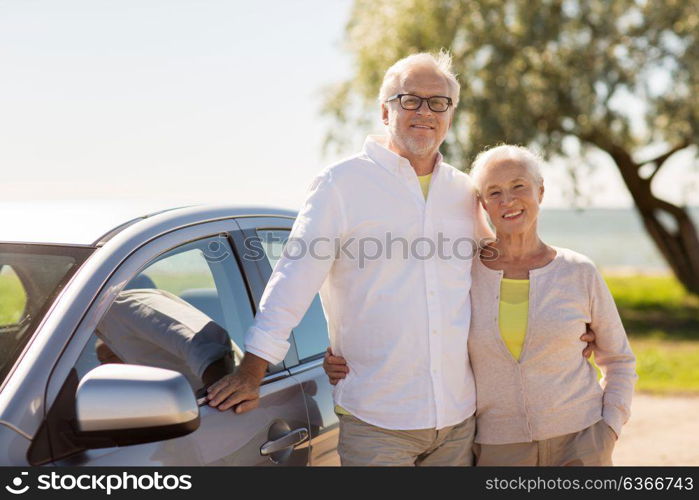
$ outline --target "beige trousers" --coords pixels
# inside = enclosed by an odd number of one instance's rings
[[[343,466],[468,466],[473,465],[472,449],[475,432],[475,415],[459,424],[441,429],[395,430],[381,428],[367,423],[351,415],[339,415],[340,429],[338,452]]]
[[[617,437],[615,433],[605,421],[601,420],[589,427],[577,432],[539,441],[498,445],[474,444],[474,451],[477,466],[612,466],[612,454]]]

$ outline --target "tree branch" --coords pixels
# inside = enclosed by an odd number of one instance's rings
[[[691,143],[686,139],[682,141],[682,142],[665,153],[653,159],[644,162],[639,164],[639,168],[646,165],[651,164],[655,164],[655,167],[652,173],[645,179],[650,183],[654,177],[658,172],[666,161],[673,155],[679,151],[688,147]]]
[[[608,134],[605,134],[598,130],[593,130],[586,133],[578,134],[580,139],[600,149],[610,155],[615,162],[617,166],[622,172],[637,169],[638,165],[634,162],[630,153],[624,148],[613,141]]]
[[[652,202],[656,205],[656,209],[660,209],[666,212],[674,217],[676,221],[678,221],[683,218],[686,214],[682,208],[672,204],[663,199],[653,196]]]

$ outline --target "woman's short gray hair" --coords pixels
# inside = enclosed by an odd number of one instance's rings
[[[494,161],[507,160],[517,161],[526,166],[532,175],[539,184],[543,186],[543,177],[541,173],[541,167],[543,164],[543,158],[538,154],[523,146],[504,144],[487,149],[478,154],[472,165],[470,175],[478,191],[482,191],[480,183],[486,166]]]
[[[442,50],[438,54],[424,53],[419,53],[411,55],[400,60],[393,64],[385,73],[379,94],[379,104],[384,103],[386,99],[397,92],[400,84],[400,77],[408,70],[414,67],[425,66],[431,67],[444,76],[448,83],[449,91],[454,107],[458,104],[460,91],[460,85],[452,69],[452,58],[449,52]]]

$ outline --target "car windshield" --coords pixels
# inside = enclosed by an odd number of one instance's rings
[[[2,383],[14,364],[22,350],[54,300],[76,270],[94,249],[85,247],[27,244],[10,244],[0,243],[0,383]]]

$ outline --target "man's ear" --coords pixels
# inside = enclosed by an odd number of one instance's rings
[[[388,109],[386,105],[386,103],[381,103],[381,107],[382,121],[384,125],[388,125],[389,121],[388,116]]]
[[[544,188],[543,181],[542,183],[539,190],[539,203],[541,203],[542,202],[545,189]]]

